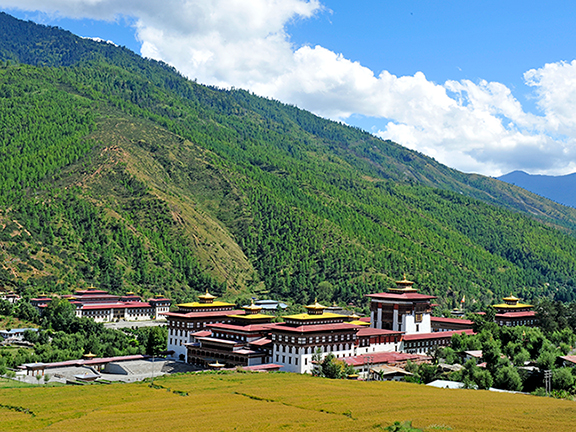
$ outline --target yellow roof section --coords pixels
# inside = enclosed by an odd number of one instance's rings
[[[520,299],[512,295],[511,295],[508,297],[503,298],[504,301],[519,301]]]
[[[353,321],[348,322],[349,324],[365,326],[370,326],[370,323],[369,323],[362,321],[357,320],[353,320]]]
[[[514,309],[519,308],[529,308],[533,307],[533,305],[518,303],[513,305],[507,304],[501,304],[493,305],[494,308],[506,308],[510,309],[510,308]]]
[[[293,315],[283,316],[284,319],[288,319],[306,321],[327,319],[330,318],[341,318],[345,319],[348,316],[339,314],[329,313],[324,313],[320,315],[313,315],[306,313],[298,314]]]
[[[258,311],[262,309],[262,306],[259,306],[254,304],[254,300],[252,298],[251,303],[251,304],[247,306],[243,306],[242,308],[249,311]]]
[[[399,285],[412,285],[415,283],[412,281],[410,281],[406,279],[406,275],[404,273],[403,278],[401,281],[397,281],[395,282]]]
[[[315,303],[314,304],[305,306],[306,309],[311,310],[323,310],[327,308],[327,307],[318,303],[317,299],[315,299]]]
[[[404,276],[402,280],[398,281],[396,281],[397,286],[393,288],[389,288],[389,291],[394,292],[417,292],[418,290],[414,288],[413,287],[414,282],[406,279],[406,275],[404,273]]]
[[[202,295],[198,295],[199,299],[203,299],[207,300],[212,299],[212,300],[216,298],[217,297],[213,295],[208,292],[208,290],[206,290],[206,293]]]
[[[270,319],[274,318],[274,317],[270,315],[260,314],[248,314],[244,315],[228,315],[228,317],[238,319],[250,320],[261,319],[265,318]]]
[[[230,303],[219,301],[215,301],[211,303],[205,303],[195,302],[179,304],[177,305],[178,307],[195,308],[210,308],[228,306],[234,306],[234,303]]]

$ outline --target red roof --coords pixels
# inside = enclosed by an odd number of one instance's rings
[[[473,325],[473,321],[465,319],[457,318],[435,317],[431,317],[431,322],[433,322],[451,324]]]
[[[208,330],[202,330],[191,334],[191,336],[198,337],[206,337],[211,336],[212,332]]]
[[[221,317],[226,317],[229,315],[244,315],[246,311],[242,310],[227,310],[223,311],[199,312],[189,312],[185,313],[179,312],[167,312],[161,314],[169,317],[180,318],[198,318]]]
[[[532,310],[533,311],[517,312],[513,312],[499,313],[495,315],[496,317],[501,318],[521,318],[525,317],[528,318],[532,318],[536,316],[536,312]]]
[[[364,365],[369,362],[371,364],[393,363],[410,360],[427,360],[432,359],[428,356],[396,352],[377,352],[351,357],[344,357],[343,359],[346,363],[355,367]]]
[[[384,292],[382,293],[370,294],[366,296],[377,299],[406,300],[404,301],[418,300],[430,300],[438,297],[427,295],[411,292],[413,293],[400,293]]]
[[[419,333],[404,335],[403,339],[406,341],[414,341],[435,339],[450,338],[454,334],[459,334],[464,333],[467,335],[471,335],[476,333],[471,329],[466,329],[462,330],[457,330],[441,332],[425,333]]]
[[[120,296],[108,294],[100,294],[98,295],[83,295],[79,296],[75,295],[66,295],[62,297],[64,298],[77,297],[79,301],[94,300],[98,300],[102,299],[107,300],[118,299],[121,297]]]
[[[390,335],[396,335],[401,334],[404,332],[390,330],[386,329],[380,329],[368,327],[361,327],[358,332],[357,334],[359,337],[366,336]]]
[[[568,362],[576,364],[576,356],[574,355],[567,355],[565,356],[560,356],[560,358]]]
[[[284,331],[294,333],[303,333],[320,332],[324,332],[334,330],[334,331],[349,330],[357,330],[362,326],[359,326],[347,323],[335,323],[329,324],[309,325],[297,326],[297,327],[286,325],[285,323],[281,323],[270,326],[270,330],[275,331]]]
[[[200,341],[211,342],[219,344],[229,345],[240,346],[246,344],[243,342],[241,342],[234,340],[223,339],[217,338],[210,336],[206,336],[208,337],[196,337],[196,339]]]
[[[271,339],[263,337],[263,338],[258,339],[248,343],[250,344],[248,345],[254,345],[259,347],[264,346],[272,342]]]
[[[361,317],[357,320],[364,322],[370,323],[371,319],[370,317]]]

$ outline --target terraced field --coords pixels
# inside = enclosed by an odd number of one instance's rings
[[[405,383],[336,381],[292,374],[210,373],[167,377],[156,380],[153,388],[147,383],[123,384],[77,387],[0,389],[0,430],[5,431],[204,431],[274,431],[278,430],[343,431],[383,430],[395,421],[412,420],[413,426],[426,430],[479,431],[573,431],[576,423],[576,406],[574,402],[523,395],[494,393],[485,391],[440,389]]]

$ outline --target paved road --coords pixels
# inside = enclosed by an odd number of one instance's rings
[[[103,323],[106,328],[120,329],[125,328],[139,327],[158,326],[166,326],[168,322],[164,321],[157,321],[152,320],[148,321],[125,321],[113,322]]]

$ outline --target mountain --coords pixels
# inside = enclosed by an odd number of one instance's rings
[[[515,171],[497,178],[500,180],[518,186],[541,196],[557,202],[563,205],[576,208],[576,173],[562,176],[532,175],[521,171]]]
[[[404,273],[447,307],[454,307],[465,293],[471,308],[494,301],[496,297],[512,292],[525,298],[547,295],[573,300],[576,259],[576,211],[492,178],[461,173],[390,141],[383,141],[361,130],[320,118],[304,110],[237,89],[225,90],[192,82],[164,63],[141,58],[125,48],[80,38],[60,29],[21,21],[0,13],[0,283],[29,296],[42,291],[63,293],[90,283],[116,292],[135,291],[142,295],[165,294],[179,301],[191,299],[205,289],[239,302],[251,296],[271,296],[303,304],[313,300],[362,303],[363,294],[387,288]]]

